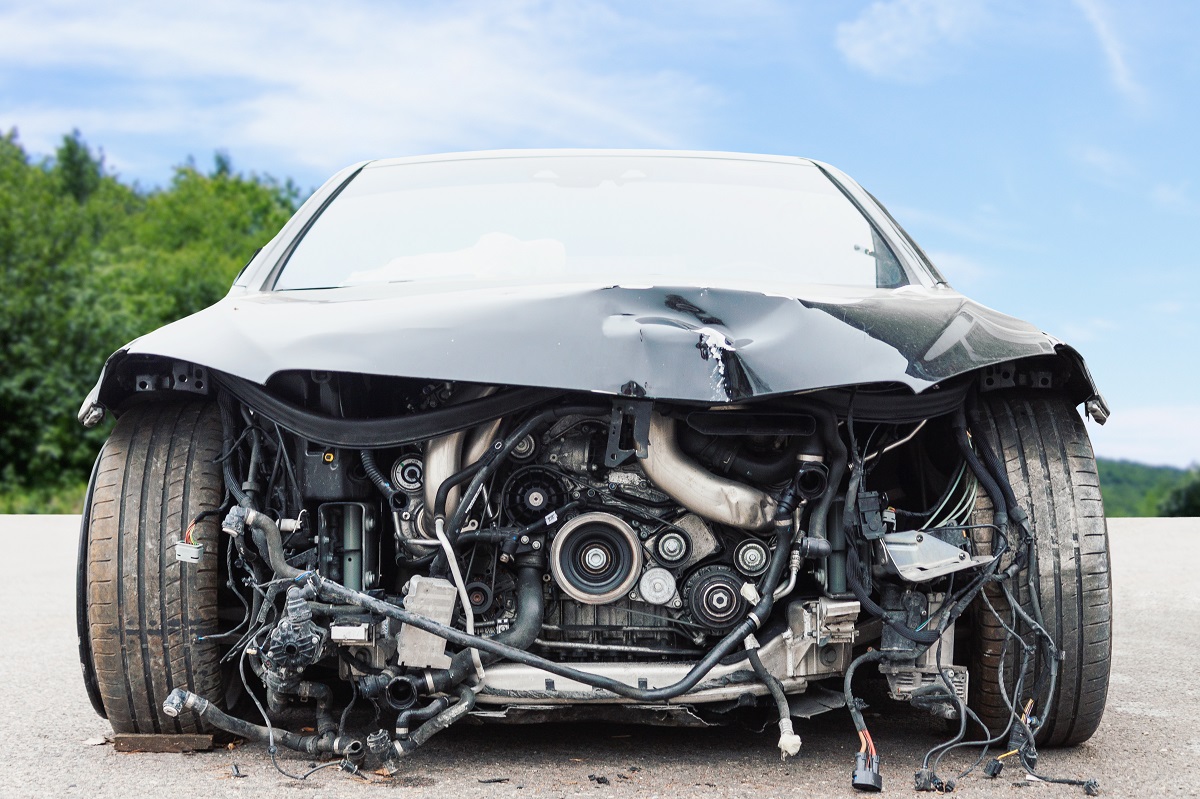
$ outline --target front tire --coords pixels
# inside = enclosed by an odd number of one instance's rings
[[[1088,740],[1099,726],[1105,708],[1111,659],[1111,583],[1108,539],[1094,455],[1084,424],[1067,399],[1044,392],[983,394],[972,432],[984,437],[1003,462],[1018,503],[1028,514],[1034,541],[1031,563],[1010,586],[1024,611],[1034,613],[1036,592],[1045,626],[1062,655],[1054,697],[1039,696],[1034,715],[1049,714],[1036,739],[1042,746],[1072,746]],[[995,734],[1006,728],[1011,712],[1000,690],[1000,668],[1006,632],[980,599],[975,606],[972,660],[972,707]],[[1012,692],[1020,662],[1014,641],[1003,655],[1006,689],[1011,700],[1020,705],[1030,698],[1033,676],[1048,671],[1041,647],[1031,661],[1022,698],[1013,698]],[[1000,590],[989,590],[988,597],[997,611],[1008,621],[1011,609]],[[975,522],[991,522],[991,502],[983,498]],[[991,530],[977,531],[976,545],[991,547]],[[1023,640],[1036,646],[1037,640],[1027,629]],[[1010,539],[1016,539],[1016,525],[1010,524]]]
[[[212,518],[196,524],[192,539],[205,547],[199,563],[177,562],[174,545],[201,511],[218,508],[225,492],[218,460],[222,441],[218,408],[210,402],[149,402],[129,408],[118,421],[101,453],[85,524],[87,531],[86,564],[81,564],[84,574],[87,628],[97,684],[105,712],[116,733],[197,732],[201,725],[190,711],[173,720],[161,712],[161,702],[174,687],[182,687],[215,701],[222,695],[218,647],[197,637],[217,633],[218,526]]]

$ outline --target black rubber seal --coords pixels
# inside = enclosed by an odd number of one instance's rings
[[[562,395],[562,391],[533,388],[516,388],[457,405],[405,416],[365,419],[336,418],[310,411],[278,397],[259,385],[232,375],[210,370],[210,377],[241,402],[285,429],[309,441],[328,446],[361,449],[381,449],[416,443],[468,429],[487,422],[541,405]]]

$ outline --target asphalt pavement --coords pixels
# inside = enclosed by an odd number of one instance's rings
[[[454,727],[410,758],[398,778],[367,783],[329,768],[300,783],[277,773],[263,746],[251,744],[199,754],[120,754],[103,741],[112,728],[90,708],[80,677],[74,612],[78,516],[0,516],[0,545],[6,567],[0,577],[0,799],[39,797],[107,799],[251,796],[362,797],[393,795],[412,797],[713,797],[854,796],[849,779],[857,739],[845,713],[838,710],[798,725],[804,744],[798,756],[780,763],[773,728],[761,733],[740,727],[689,730],[585,724],[518,727]],[[1196,681],[1200,657],[1200,519],[1113,519],[1110,526],[1115,595],[1114,653],[1107,713],[1092,740],[1074,749],[1042,751],[1039,767],[1049,775],[1099,780],[1102,795],[1118,797],[1200,796],[1200,691]],[[912,776],[925,752],[945,735],[932,719],[896,702],[873,703],[869,723],[883,759],[884,791],[893,795],[913,795]],[[995,781],[976,774],[959,781],[956,794],[966,797],[1013,797],[1017,799],[1083,796],[1082,788],[1028,782],[1010,767]],[[310,761],[289,751],[280,761],[291,771],[303,770]],[[961,769],[975,759],[965,755],[952,761]]]

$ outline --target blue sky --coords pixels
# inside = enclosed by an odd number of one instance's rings
[[[1099,454],[1181,466],[1200,460],[1200,248],[1193,240],[1200,218],[1200,63],[1200,3],[1102,0],[878,0],[874,2],[720,2],[364,2],[335,4],[303,2],[101,3],[74,1],[0,2],[0,129],[15,128],[29,151],[51,153],[62,134],[78,127],[121,177],[160,186],[190,154],[203,166],[218,148],[231,154],[235,168],[292,178],[311,187],[345,164],[366,158],[494,147],[638,146],[799,154],[831,162],[857,178],[892,210],[960,290],[991,306],[1029,320],[1083,350],[1115,413],[1107,427],[1088,424]]]

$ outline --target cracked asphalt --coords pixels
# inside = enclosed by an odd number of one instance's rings
[[[335,769],[322,770],[301,783],[277,774],[263,746],[247,745],[200,754],[120,754],[102,740],[111,728],[91,710],[80,679],[74,611],[78,516],[0,516],[0,539],[7,565],[0,587],[0,799],[39,797],[106,799],[258,796],[357,797],[392,795],[411,797],[713,797],[855,796],[848,781],[857,739],[845,713],[836,711],[797,725],[804,742],[799,756],[780,763],[773,728],[761,733],[739,727],[689,730],[587,724],[516,727],[455,727],[434,739],[408,762],[398,778],[367,784]],[[1115,597],[1113,673],[1106,716],[1097,734],[1080,748],[1042,751],[1039,767],[1049,775],[1099,780],[1102,795],[1118,797],[1200,796],[1200,688],[1197,684],[1200,644],[1200,519],[1115,519],[1110,521]],[[887,700],[871,703],[869,723],[883,759],[884,792],[912,795],[912,777],[924,752],[945,736],[933,719]],[[1034,797],[1083,796],[1082,788],[1028,782],[1008,768],[994,781],[975,774],[958,782],[956,794],[966,797]],[[305,769],[310,761],[288,752],[280,760],[292,772]],[[964,755],[951,761],[960,770],[975,758]]]

